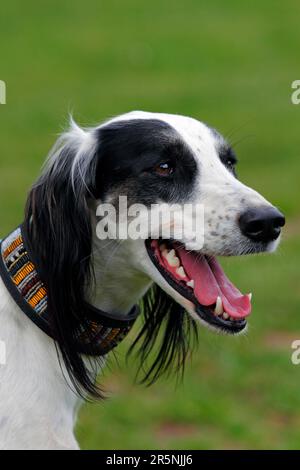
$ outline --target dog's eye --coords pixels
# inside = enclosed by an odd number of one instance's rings
[[[233,170],[235,169],[235,166],[236,162],[234,160],[230,159],[229,158],[226,162],[226,165],[228,169]]]
[[[159,175],[162,176],[167,176],[171,175],[174,171],[174,166],[169,162],[163,162],[154,167],[154,172]]]
[[[236,177],[237,177],[236,166],[237,163],[236,160],[231,159],[227,159],[225,165],[230,172]]]

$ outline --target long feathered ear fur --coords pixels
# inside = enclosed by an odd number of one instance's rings
[[[72,120],[70,130],[61,136],[48,157],[43,173],[30,192],[26,207],[25,220],[27,235],[34,254],[37,267],[48,292],[48,308],[51,313],[52,327],[68,373],[77,392],[83,396],[85,391],[98,398],[101,394],[95,383],[95,374],[92,367],[88,369],[76,349],[75,340],[82,327],[86,327],[88,319],[84,317],[85,307],[85,289],[91,279],[91,249],[92,235],[88,200],[93,197],[93,192],[97,161],[95,154],[97,147],[97,140],[92,131],[81,130]]]
[[[186,360],[189,352],[198,341],[198,332],[196,322],[189,316],[185,310],[158,286],[154,284],[141,301],[141,308],[144,318],[144,323],[137,337],[130,348],[128,354],[128,359],[136,350],[139,358],[139,365],[136,376],[140,383],[151,385],[164,374],[168,375],[174,372],[182,377],[184,373]],[[154,356],[152,354],[155,349]]]
[[[27,236],[37,269],[48,290],[48,308],[51,315],[52,326],[58,348],[72,383],[78,394],[85,398],[87,393],[96,398],[102,398],[102,391],[96,384],[97,359],[92,359],[88,365],[83,360],[76,343],[76,339],[83,328],[88,333],[89,318],[85,300],[87,287],[93,280],[91,256],[92,248],[92,232],[89,205],[89,200],[96,198],[97,191],[96,182],[98,161],[101,156],[98,147],[99,136],[96,130],[82,130],[71,120],[71,129],[59,138],[48,158],[41,176],[34,185],[29,195],[26,207],[25,222]],[[141,303],[144,320],[144,324],[129,352],[137,346],[140,359],[140,371],[144,372],[143,382],[152,383],[165,372],[184,370],[184,365],[193,335],[197,335],[195,324],[179,305],[159,288],[155,285],[146,295]],[[162,341],[152,362],[146,370],[148,360],[158,341]]]

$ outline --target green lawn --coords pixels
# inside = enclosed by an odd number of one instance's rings
[[[150,3],[139,0],[33,1],[7,2],[1,6],[0,25],[0,79],[7,83],[7,105],[0,105],[0,237],[21,221],[26,192],[36,176],[48,150],[65,124],[70,110],[81,124],[93,124],[113,115],[133,109],[170,112],[191,115],[216,127],[234,144],[240,159],[239,176],[279,206],[287,216],[287,226],[281,247],[275,255],[223,260],[226,271],[241,288],[254,293],[254,307],[247,336],[237,338],[223,337],[201,330],[199,347],[187,369],[184,382],[176,387],[173,381],[161,381],[151,388],[134,385],[134,365],[121,366],[130,338],[119,348],[120,365],[106,371],[103,382],[111,398],[105,402],[86,406],[81,410],[77,433],[82,448],[162,448],[185,449],[244,448],[300,448],[300,368],[291,364],[291,342],[300,337],[300,286],[299,277],[300,225],[299,190],[300,156],[300,106],[291,105],[291,82],[299,78],[300,3],[295,0],[242,2],[237,0],[202,2],[198,0],[174,1],[154,0]]]

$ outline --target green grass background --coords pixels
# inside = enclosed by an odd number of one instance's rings
[[[226,271],[244,291],[254,291],[254,305],[248,336],[238,338],[220,337],[201,329],[199,347],[188,365],[184,382],[176,387],[173,381],[163,380],[149,389],[133,384],[134,364],[125,365],[122,360],[131,338],[119,350],[120,365],[106,371],[103,383],[110,396],[106,402],[82,407],[77,428],[78,439],[84,449],[170,448],[174,449],[255,448],[300,448],[300,366],[291,365],[291,340],[300,339],[299,303],[300,299],[299,269],[300,231],[299,186],[300,154],[300,106],[291,105],[291,82],[299,78],[300,3],[296,0],[214,1],[119,0],[44,1],[29,0],[5,2],[1,5],[0,26],[0,78],[7,83],[7,105],[0,105],[0,237],[21,221],[26,192],[37,175],[48,150],[66,123],[69,110],[81,124],[94,124],[110,116],[133,109],[188,114],[215,126],[233,142],[240,159],[239,176],[281,208],[287,216],[287,225],[279,251],[273,255],[224,260]]]

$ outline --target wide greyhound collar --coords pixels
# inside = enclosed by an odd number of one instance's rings
[[[47,295],[47,290],[37,271],[33,258],[29,252],[25,233],[22,226],[20,226],[15,230],[0,243],[0,274],[7,288],[18,305],[25,314],[42,330],[48,335],[54,339],[51,326],[51,313],[48,308]],[[135,305],[125,318],[113,316],[86,303],[89,315],[87,328],[79,333],[76,343],[79,352],[83,354],[94,355],[100,356],[106,354],[118,345],[128,333],[132,327],[139,313],[139,308]]]

